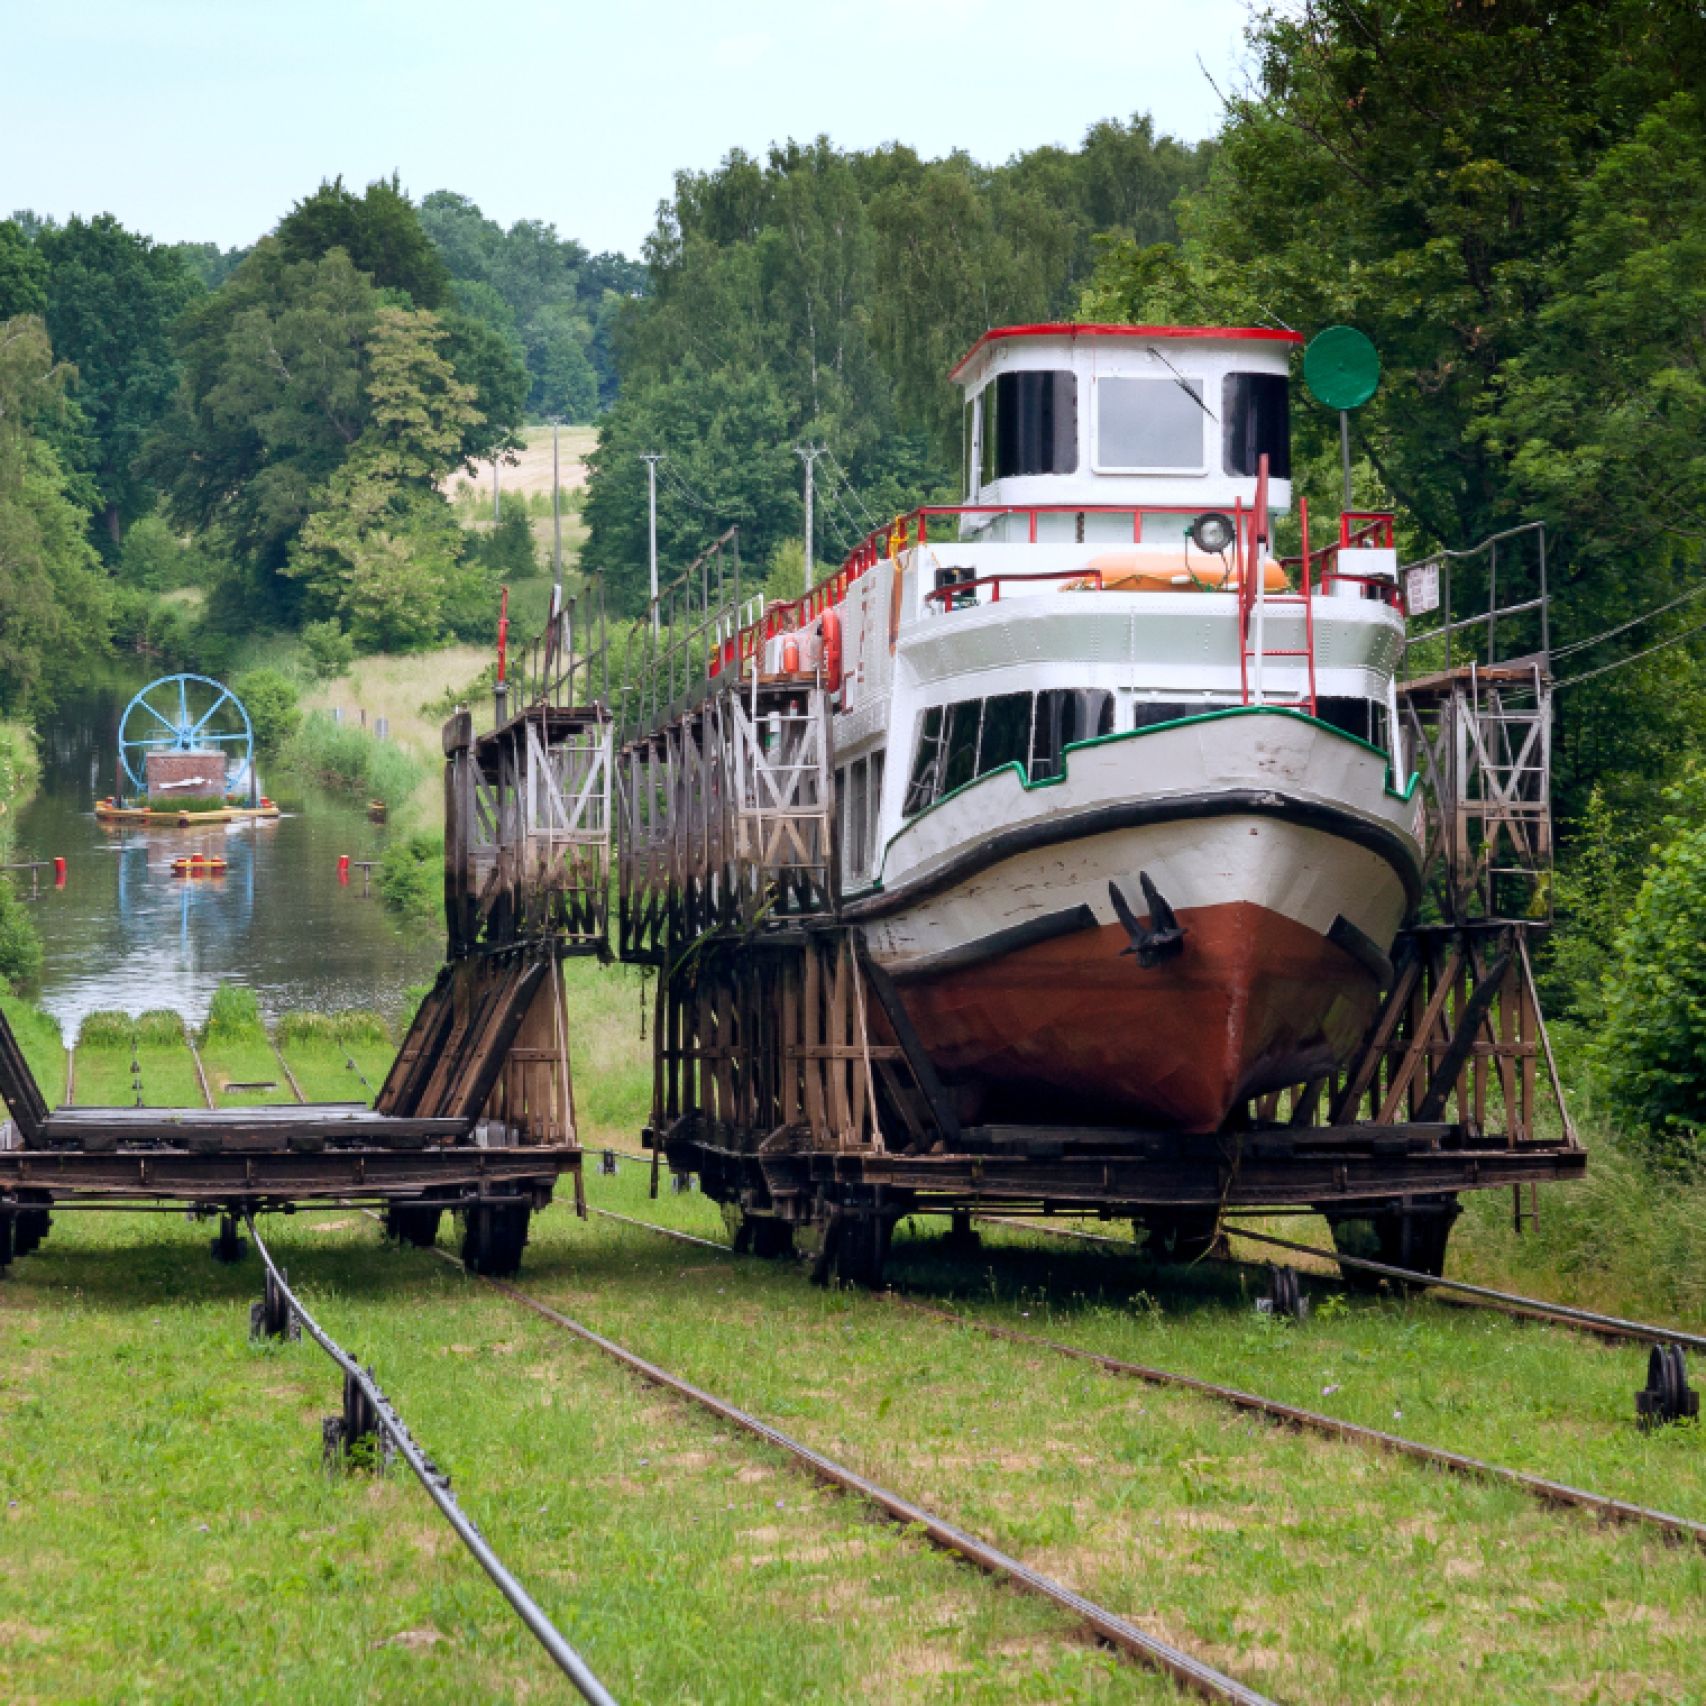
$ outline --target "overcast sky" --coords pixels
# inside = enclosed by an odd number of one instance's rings
[[[733,146],[761,151],[771,140],[825,134],[847,148],[900,140],[931,156],[959,147],[990,161],[1045,143],[1074,144],[1095,119],[1150,111],[1159,129],[1193,141],[1214,131],[1219,103],[1200,62],[1224,90],[1240,58],[1244,0],[723,0],[584,3],[372,0],[0,0],[0,49],[7,62],[0,122],[0,213],[24,206],[59,217],[108,211],[159,240],[249,244],[325,176],[358,185],[396,170],[411,194],[455,188],[500,221],[542,218],[595,249],[637,250],[678,168],[710,168]]]

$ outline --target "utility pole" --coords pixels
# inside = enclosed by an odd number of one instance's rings
[[[493,457],[493,519],[495,525],[501,518],[501,452],[494,450]]]
[[[804,465],[804,590],[809,590],[814,582],[814,483],[815,461],[826,452],[826,446],[820,445],[796,447],[796,455],[800,457]]]
[[[554,534],[553,557],[554,589],[554,605],[561,602],[562,565],[561,560],[561,535],[559,489],[560,483],[559,438],[560,416],[554,415],[549,417],[553,430],[553,482],[552,495]]]
[[[647,464],[649,513],[648,549],[649,553],[649,581],[651,624],[654,636],[659,630],[659,583],[657,541],[657,465],[663,458],[662,453],[642,453],[641,459]]]

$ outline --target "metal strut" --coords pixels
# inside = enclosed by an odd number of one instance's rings
[[[504,1565],[459,1504],[449,1485],[449,1477],[416,1444],[402,1419],[371,1376],[323,1330],[292,1291],[259,1234],[252,1216],[247,1216],[248,1230],[271,1282],[302,1326],[345,1376],[346,1410],[354,1406],[355,1394],[370,1412],[380,1436],[390,1441],[491,1580],[584,1699],[598,1706],[616,1706],[614,1698],[522,1585]]]

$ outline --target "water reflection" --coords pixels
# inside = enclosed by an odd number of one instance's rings
[[[386,833],[353,808],[309,791],[263,771],[263,780],[289,812],[279,820],[178,829],[101,826],[92,815],[94,799],[111,791],[117,718],[134,687],[114,685],[67,704],[41,731],[42,787],[19,819],[17,858],[68,858],[68,888],[44,893],[32,906],[46,951],[40,1001],[71,1033],[88,1011],[172,1007],[199,1023],[221,981],[250,984],[270,1017],[295,1009],[396,1008],[407,986],[427,980],[441,959],[443,939],[435,928],[399,929],[376,897],[363,899],[360,870],[346,889],[335,881],[339,855],[358,861],[378,858]],[[227,860],[222,877],[175,877],[171,861],[197,851]]]

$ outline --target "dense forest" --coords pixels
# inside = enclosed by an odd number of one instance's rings
[[[1706,718],[1706,183],[1706,23],[1695,0],[1614,0],[1566,7],[1525,0],[1306,0],[1252,13],[1244,71],[1212,140],[1182,144],[1140,116],[1092,122],[1077,145],[1039,148],[998,163],[796,140],[677,177],[639,262],[586,249],[536,221],[501,227],[460,194],[322,183],[246,251],[156,243],[107,217],[0,221],[0,712],[31,712],[112,645],[216,665],[231,635],[266,626],[296,638],[310,663],[489,635],[497,583],[532,552],[529,538],[463,526],[444,483],[471,458],[506,452],[527,420],[596,421],[583,558],[631,615],[645,596],[646,481],[641,452],[661,451],[659,533],[666,565],[679,565],[733,524],[745,558],[779,590],[800,581],[800,444],[820,441],[819,561],[913,502],[958,495],[961,417],[945,371],[986,326],[1047,318],[1361,327],[1382,353],[1384,383],[1354,424],[1356,501],[1398,510],[1406,552],[1462,547],[1532,517],[1547,522],[1558,660],[1561,944],[1549,961],[1555,1006],[1594,1024],[1620,1104],[1659,1129],[1693,1132],[1706,1106],[1706,978],[1692,954],[1706,923],[1706,787],[1694,777]],[[1336,422],[1298,394],[1298,483],[1323,508],[1338,495]]]

